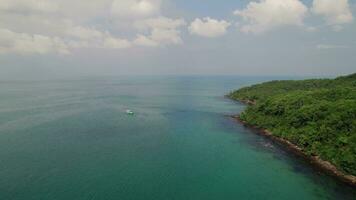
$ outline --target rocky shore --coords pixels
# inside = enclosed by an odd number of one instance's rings
[[[319,156],[313,155],[312,156],[308,155],[304,152],[302,148],[299,147],[291,142],[287,140],[273,135],[270,131],[253,126],[242,120],[241,120],[239,116],[230,116],[235,119],[246,127],[248,127],[257,131],[257,133],[261,134],[263,136],[268,138],[277,143],[282,145],[292,152],[300,156],[309,162],[314,166],[332,176],[356,188],[356,176],[346,174],[338,169],[331,163],[327,161],[322,160]],[[248,102],[241,102],[246,104]]]

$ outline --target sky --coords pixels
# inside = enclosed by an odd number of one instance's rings
[[[355,24],[356,0],[226,0],[222,1],[212,0],[44,0],[0,0],[0,79],[17,79],[36,78],[40,79],[83,76],[157,75],[201,75],[282,76],[336,76],[356,72],[356,28]]]

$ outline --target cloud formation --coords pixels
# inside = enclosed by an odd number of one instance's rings
[[[188,29],[191,34],[212,38],[217,37],[224,35],[227,31],[227,28],[232,24],[224,20],[218,21],[220,20],[212,19],[208,17],[207,17],[202,19],[197,18],[191,23]]]
[[[1,53],[17,53],[22,54],[35,53],[39,54],[54,53],[69,54],[72,49],[83,48],[95,48],[118,49],[129,48],[135,46],[149,46],[153,47],[163,45],[174,45],[183,43],[180,33],[180,28],[186,25],[185,19],[174,19],[166,17],[161,14],[161,0],[110,0],[92,1],[78,0],[74,2],[63,0],[54,0],[50,1],[40,0],[2,0],[0,3],[0,19],[3,23],[2,33],[0,43]],[[105,27],[101,24],[85,24],[88,22],[92,22],[98,19],[107,24]],[[125,38],[120,36],[121,32],[125,32]],[[72,13],[77,10],[78,17]],[[125,25],[123,28],[119,25]],[[20,46],[22,42],[24,46]]]
[[[312,11],[316,14],[324,17],[326,21],[329,25],[335,25],[349,23],[353,21],[353,16],[351,12],[350,7],[348,0],[314,0],[313,3]]]
[[[69,54],[69,46],[63,41],[57,37],[50,37],[42,35],[36,34],[32,35],[24,33],[17,33],[7,29],[0,29],[0,53],[9,53],[30,54],[34,53],[39,54],[55,53],[64,54]]]
[[[66,32],[67,35],[75,38],[76,40],[69,42],[71,43],[70,47],[75,48],[83,48],[87,47],[92,48],[105,48],[118,49],[131,47],[131,43],[128,40],[115,37],[107,31],[102,32],[93,28],[84,27],[80,26],[76,26],[74,27],[70,27]],[[74,42],[78,41],[79,38],[79,42]]]
[[[185,20],[181,19],[173,19],[165,17],[157,17],[159,18],[154,18],[138,21],[135,23],[135,27],[140,30],[148,30],[149,34],[147,35],[139,34],[135,40],[134,43],[141,46],[156,46],[160,45],[181,44],[183,41],[180,36],[180,32],[179,27],[185,26],[186,24]]]
[[[30,11],[41,12],[54,12],[58,10],[58,6],[55,2],[51,1],[41,0],[1,0],[0,3],[0,10],[7,11],[26,12]]]
[[[349,47],[345,45],[341,45],[327,44],[320,44],[315,47],[319,50],[337,49],[344,49],[349,48]]]
[[[69,38],[53,37],[40,34],[36,34],[20,33],[16,32],[6,29],[0,29],[0,53],[3,54],[7,53],[26,54],[45,54],[52,53],[65,54],[69,54],[72,49],[85,48],[96,48],[119,49],[127,48],[131,47],[131,42],[125,39],[121,39],[113,36],[107,32],[102,32],[90,28],[80,27],[73,27],[73,29],[68,31]]]
[[[134,45],[135,44],[139,46],[149,46],[153,47],[161,45],[182,44],[183,42],[182,38],[180,36],[180,31],[173,29],[152,29],[151,33],[148,35],[141,35],[140,33],[134,41]]]
[[[0,20],[1,24],[0,47],[0,53],[39,54],[53,53],[62,54],[70,54],[73,49],[94,48],[117,49],[148,47],[154,47],[184,44],[182,33],[186,31],[192,35],[210,38],[220,37],[226,34],[232,23],[239,24],[240,31],[247,33],[259,34],[284,26],[299,26],[310,32],[316,32],[318,25],[312,26],[304,25],[306,17],[322,16],[328,25],[332,25],[332,30],[341,31],[346,23],[350,23],[353,19],[352,10],[348,0],[314,0],[310,11],[315,15],[308,15],[308,8],[299,0],[258,0],[250,1],[243,9],[237,10],[233,13],[239,17],[236,21],[196,16],[193,21],[187,22],[183,16],[177,16],[177,12],[171,16],[167,15],[165,0],[77,0],[73,1],[67,0],[0,0]]]
[[[261,0],[258,2],[250,2],[245,9],[241,10],[237,10],[233,13],[236,15],[242,17],[245,23],[242,25],[240,30],[245,33],[258,33],[265,32],[277,27],[288,25],[294,25],[299,26],[303,25],[303,21],[307,13],[308,9],[301,1],[297,0]]]
[[[154,15],[158,15],[160,13],[161,1],[159,0],[114,0],[112,3],[111,9],[111,13],[116,17],[123,18],[141,18],[150,17]]]
[[[158,43],[149,37],[144,35],[139,34],[133,42],[136,45],[140,46],[144,46],[153,47],[158,46]]]

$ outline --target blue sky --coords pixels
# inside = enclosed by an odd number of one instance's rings
[[[356,29],[354,17],[356,10],[356,2],[352,0],[257,0],[253,1],[245,0],[238,1],[228,0],[222,1],[208,0],[95,0],[90,2],[83,0],[1,0],[0,5],[0,59],[0,79],[43,78],[74,77],[79,76],[162,75],[166,74],[175,75],[195,74],[204,75],[292,75],[333,76],[356,72]]]

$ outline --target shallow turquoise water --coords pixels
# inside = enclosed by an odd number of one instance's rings
[[[245,85],[270,79],[268,78],[218,77],[195,77],[149,77],[89,78],[77,80],[47,81],[4,81],[0,83],[0,199],[13,200],[27,200],[52,199],[65,200],[72,199],[169,200],[271,199],[354,199],[355,191],[318,172],[303,161],[288,154],[279,147],[238,124],[225,115],[240,112],[245,107],[222,97],[227,92]],[[127,108],[132,110],[137,114],[131,117],[124,113]]]

